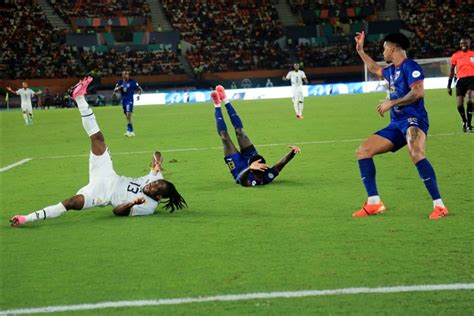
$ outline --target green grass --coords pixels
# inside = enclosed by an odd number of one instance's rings
[[[450,216],[438,221],[427,220],[432,203],[405,148],[376,158],[378,188],[388,211],[382,217],[352,218],[351,213],[362,205],[365,196],[355,156],[360,141],[387,124],[388,119],[377,116],[375,107],[382,94],[307,98],[305,102],[305,120],[295,120],[290,99],[234,102],[249,136],[270,164],[287,152],[287,144],[301,144],[302,151],[271,185],[255,188],[244,188],[234,184],[226,165],[215,128],[212,104],[136,107],[134,119],[137,138],[123,138],[125,121],[119,107],[96,108],[95,113],[112,153],[116,172],[129,176],[140,176],[147,172],[151,154],[157,148],[165,155],[164,176],[173,182],[189,203],[189,209],[170,214],[160,209],[153,217],[121,218],[113,216],[111,207],[69,212],[59,218],[14,229],[8,226],[8,218],[17,213],[26,214],[71,196],[87,183],[89,142],[76,109],[35,111],[35,125],[24,127],[19,111],[1,112],[0,168],[25,158],[34,158],[30,162],[1,173],[0,234],[0,310],[109,301],[151,299],[262,292],[474,282],[473,221],[474,134],[461,134],[454,98],[449,98],[444,91],[427,91],[426,102],[431,124],[426,154],[435,168],[443,199],[451,211]],[[470,315],[474,313],[473,291],[447,291],[441,292],[360,295],[206,303],[157,307],[116,309],[76,312],[81,315],[103,313],[123,315],[142,314],[353,314]],[[172,151],[186,148],[210,148],[206,150]]]

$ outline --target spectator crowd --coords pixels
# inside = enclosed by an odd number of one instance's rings
[[[281,48],[276,40],[283,36],[283,28],[275,8],[269,0],[248,0],[236,2],[231,2],[224,0],[198,1],[186,0],[162,0],[163,7],[167,16],[174,28],[180,32],[183,39],[194,46],[186,55],[193,68],[200,68],[203,72],[226,71],[237,71],[261,69],[278,69],[289,65],[289,53]]]
[[[473,21],[474,13],[474,4],[472,0],[452,0],[448,1],[436,0],[423,1],[407,0],[398,0],[398,5],[400,18],[405,21],[406,28],[413,33],[411,48],[415,58],[427,58],[445,56],[449,56],[453,54],[455,50],[459,49],[459,41],[462,36],[473,36],[474,32],[474,25]]]
[[[285,33],[273,2],[269,0],[246,0],[230,2],[226,0],[193,1],[189,0],[160,0],[166,15],[174,28],[191,47],[187,50],[186,57],[198,76],[208,72],[242,71],[262,69],[287,69],[292,61],[289,50],[281,47],[281,40]],[[54,78],[73,77],[92,68],[106,75],[119,75],[122,70],[129,70],[135,75],[177,74],[185,72],[176,52],[171,50],[149,51],[118,50],[109,46],[107,53],[89,49],[79,49],[65,44],[65,31],[53,27],[36,1],[18,0],[4,0],[0,9],[1,46],[0,57],[0,77],[11,79]],[[429,0],[424,2],[412,0],[398,0],[399,15],[404,22],[404,27],[411,35],[412,45],[410,56],[416,58],[425,58],[449,56],[456,50],[461,36],[474,34],[474,7],[471,0]],[[297,58],[307,67],[328,67],[361,64],[361,60],[355,52],[352,27],[350,33],[338,34],[333,39],[340,37],[342,41],[327,40],[314,46],[307,43],[294,46]],[[145,0],[76,1],[70,0],[48,0],[66,21],[73,16],[119,16],[150,15],[148,4]],[[358,0],[354,1],[338,0],[286,0],[297,14],[307,11],[329,10],[327,18],[330,26],[331,14],[336,13],[338,20],[341,16],[338,12],[354,7],[367,8],[367,12],[383,8],[385,0]],[[367,39],[366,52],[375,59],[381,60],[381,42]],[[358,26],[364,24],[364,14],[358,13],[363,22],[357,21]],[[335,34],[324,34],[327,39]]]
[[[151,12],[148,4],[146,0],[109,0],[105,1],[101,0],[84,0],[80,1],[76,0],[49,0],[49,2],[58,14],[67,22],[72,17],[115,17],[119,16],[128,17],[132,17],[136,16],[143,17],[151,17]]]

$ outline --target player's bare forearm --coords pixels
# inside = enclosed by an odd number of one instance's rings
[[[274,168],[279,172],[283,169],[286,164],[293,159],[296,154],[301,152],[300,148],[296,146],[290,145],[291,151],[284,156],[283,156],[281,160],[275,164]]]
[[[378,76],[378,77],[382,77],[383,75],[383,68],[376,63],[371,57],[367,55],[363,49],[358,49],[357,51],[359,55],[363,61],[369,71],[374,74]]]
[[[403,97],[402,98],[393,100],[393,106],[403,106],[411,104],[420,99],[424,97],[424,89],[423,82],[418,82],[420,83],[417,83],[413,86],[412,87],[409,93],[408,93]]]
[[[280,172],[288,162],[292,160],[296,154],[292,151],[291,151],[283,157],[282,158],[280,161],[275,164],[274,168],[278,170],[278,172]]]
[[[145,198],[143,197],[137,197],[136,199],[130,202],[122,204],[113,209],[113,213],[118,216],[129,216],[131,209],[134,205],[141,204],[145,202]]]
[[[11,87],[6,87],[7,90],[12,93],[16,94],[16,90],[15,92]]]
[[[133,201],[131,202],[122,204],[113,209],[113,213],[118,216],[129,216],[131,209],[135,204]]]

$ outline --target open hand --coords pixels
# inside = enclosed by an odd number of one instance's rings
[[[289,145],[289,147],[292,151],[292,152],[296,154],[301,153],[301,149],[298,146],[294,145]]]
[[[144,203],[145,202],[145,198],[143,197],[138,197],[132,202],[136,205],[139,205]]]
[[[385,100],[377,106],[377,110],[382,117],[384,117],[384,113],[388,111],[389,110],[393,107],[393,104],[391,100]]]
[[[250,168],[252,170],[264,171],[268,169],[268,166],[264,163],[261,162],[261,159],[258,160],[251,163]]]

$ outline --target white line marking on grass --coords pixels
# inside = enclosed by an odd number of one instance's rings
[[[5,171],[9,170],[15,167],[28,162],[32,160],[34,158],[26,158],[19,161],[7,166],[0,169],[0,173],[1,173]]]
[[[121,301],[59,306],[52,306],[33,308],[27,308],[6,310],[0,311],[0,315],[27,314],[45,313],[103,309],[111,308],[138,307],[188,304],[192,303],[215,302],[238,301],[260,299],[285,298],[293,298],[325,296],[363,294],[384,293],[424,292],[454,290],[474,290],[474,283],[460,283],[456,284],[420,285],[370,288],[363,287],[359,288],[347,288],[327,290],[316,290],[294,291],[278,292],[258,293],[236,294],[210,296],[148,300]]]
[[[289,144],[307,145],[320,144],[335,144],[339,143],[360,142],[366,140],[366,137],[361,139],[332,140],[311,141],[301,142],[276,143],[264,144],[255,144],[256,147],[265,147],[286,146]],[[162,152],[180,152],[197,151],[218,150],[222,150],[222,146],[217,146],[215,147],[200,147],[175,149],[171,149],[159,150]],[[80,157],[88,157],[90,154],[80,154],[76,155],[68,155],[48,156],[38,157],[34,159],[58,159]],[[150,154],[151,150],[149,151],[120,152],[112,152],[113,155],[120,155],[143,154]],[[438,134],[429,134],[428,137],[449,136],[459,135],[458,133],[442,133]]]

